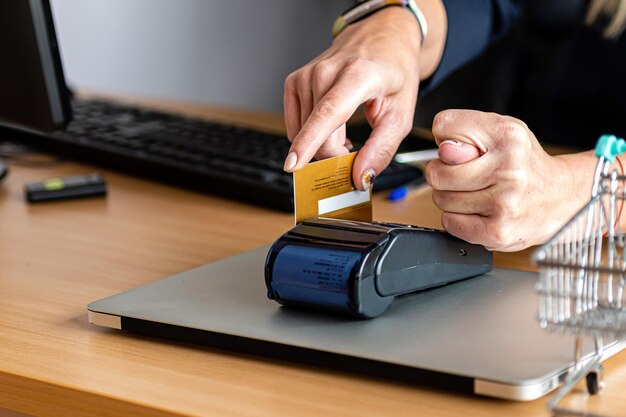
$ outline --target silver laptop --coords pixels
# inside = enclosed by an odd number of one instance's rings
[[[91,303],[88,307],[89,322],[97,325],[160,337],[210,345],[228,351],[234,351],[346,370],[370,376],[396,379],[447,389],[516,400],[534,400],[556,388],[573,366],[574,337],[550,334],[540,329],[536,319],[538,301],[533,288],[538,275],[528,272],[496,268],[491,273],[447,286],[398,297],[382,316],[371,320],[360,320],[280,306],[268,298],[264,278],[264,264],[268,247],[262,247]],[[625,345],[611,342],[605,352],[605,359],[621,350]],[[585,348],[586,355],[591,353],[592,347],[590,342]]]

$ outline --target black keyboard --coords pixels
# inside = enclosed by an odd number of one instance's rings
[[[292,175],[283,171],[283,164],[290,145],[286,137],[226,124],[188,118],[104,101],[73,100],[73,118],[66,130],[37,138],[37,144],[42,145],[48,150],[99,165],[189,188],[284,211],[293,211],[293,190]],[[374,191],[386,190],[424,177],[421,170],[393,162],[376,180]]]

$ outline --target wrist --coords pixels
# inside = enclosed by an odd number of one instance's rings
[[[334,39],[333,45],[339,47],[348,47],[357,52],[359,56],[372,57],[387,56],[391,63],[399,60],[410,65],[417,71],[420,48],[420,33],[416,22],[410,11],[399,7],[388,7],[360,21],[348,26],[345,30]]]
[[[434,73],[438,66],[444,51],[447,35],[447,17],[444,5],[442,0],[415,0],[415,2],[422,12],[429,28],[420,52],[420,78],[425,79],[429,77]]]
[[[574,196],[580,196],[579,208],[581,207],[591,199],[592,188],[594,183],[594,177],[598,162],[598,158],[593,150],[584,152],[560,156],[570,167],[570,176],[572,179],[572,188],[570,192]],[[625,158],[617,156],[614,162],[610,165],[608,172],[616,171],[619,175],[623,175],[626,167]],[[626,223],[626,216],[622,216],[622,224]],[[579,191],[578,195],[575,191]]]
[[[551,175],[552,179],[546,177],[546,181],[552,182],[553,189],[548,193],[552,195],[552,206],[558,210],[554,212],[554,218],[555,226],[551,231],[550,236],[546,236],[546,239],[551,237],[590,200],[594,173],[597,161],[593,151],[587,151],[578,153],[558,155],[553,157],[556,164],[556,168]]]
[[[554,156],[555,161],[561,166],[559,170],[565,177],[562,184],[566,186],[562,188],[567,190],[568,194],[567,198],[571,201],[575,201],[579,207],[590,199],[594,173],[598,160],[593,150],[578,153],[566,154]]]
[[[355,23],[372,15],[384,9],[392,6],[401,7],[411,12],[416,21],[420,31],[420,44],[423,44],[427,34],[428,26],[424,15],[421,9],[417,4],[415,0],[356,0],[355,5],[338,16],[335,20],[332,27],[332,34],[333,38],[337,37],[348,25]]]
[[[442,0],[415,0],[416,5],[420,8],[428,28],[422,43],[422,34],[421,27],[414,14],[406,8],[393,6],[382,9],[348,26],[338,34],[334,42],[340,44],[344,43],[355,34],[358,39],[363,39],[357,34],[362,34],[375,41],[384,38],[384,33],[389,33],[411,50],[415,51],[420,79],[426,79],[436,70],[443,54],[447,35],[447,19]],[[368,47],[372,47],[372,43],[368,43]]]

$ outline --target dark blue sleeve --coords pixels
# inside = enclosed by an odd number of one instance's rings
[[[453,72],[479,55],[494,41],[507,32],[520,14],[522,0],[443,0],[447,15],[448,25],[447,39],[441,61],[435,72],[426,80],[421,83],[420,90],[425,92],[433,88],[440,83]]]

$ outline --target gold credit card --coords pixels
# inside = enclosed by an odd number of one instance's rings
[[[353,185],[352,176],[352,168],[357,152],[311,163],[294,173],[294,190],[295,220],[296,224],[307,218],[318,217],[326,217],[362,221],[372,221],[371,187],[368,191],[360,191]]]

